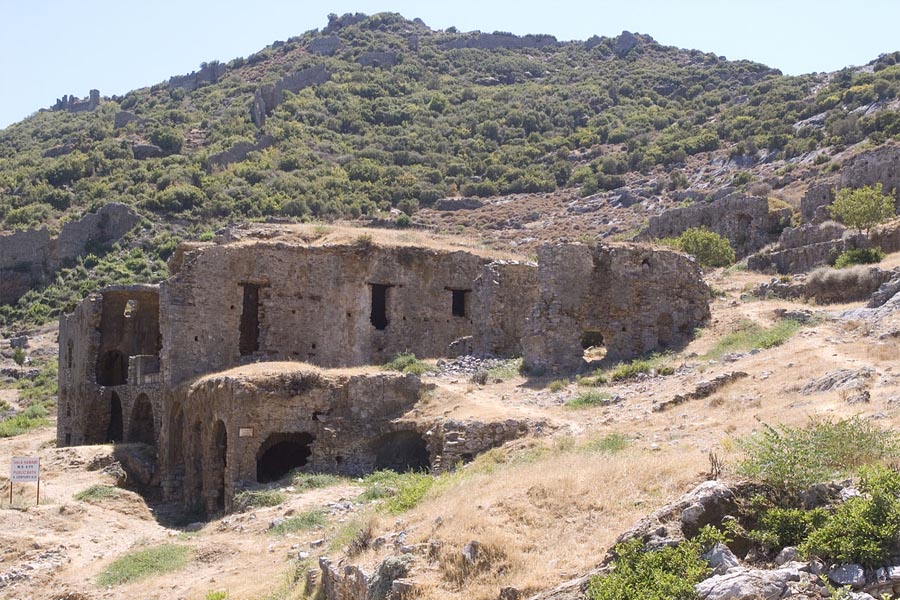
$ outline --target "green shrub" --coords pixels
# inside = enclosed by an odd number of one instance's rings
[[[660,242],[693,256],[701,265],[711,267],[725,267],[735,262],[735,253],[727,238],[703,228],[689,228],[676,238],[667,238],[660,240]]]
[[[324,527],[327,523],[327,516],[323,510],[319,509],[312,509],[295,516],[287,518],[268,530],[268,533],[272,535],[284,535],[291,533]]]
[[[268,507],[276,506],[282,503],[286,500],[286,496],[282,491],[275,489],[270,490],[247,490],[239,492],[235,494],[233,503],[235,511],[240,512],[253,508]]]
[[[184,568],[188,563],[191,551],[188,547],[171,544],[160,545],[131,552],[113,561],[98,577],[98,584],[104,587],[137,581],[155,575],[174,571]]]
[[[420,360],[412,353],[400,353],[391,361],[382,366],[387,370],[397,371],[408,374],[420,375],[434,371],[436,368]]]
[[[74,499],[82,501],[97,501],[105,499],[118,497],[120,490],[113,486],[98,484],[96,484],[75,494]]]
[[[807,554],[839,563],[858,563],[870,568],[880,565],[896,551],[900,532],[900,473],[884,467],[862,468],[860,488],[865,495],[851,498],[839,506],[831,518],[823,525],[811,533],[802,548]]]
[[[627,363],[620,363],[606,375],[610,381],[620,381],[630,379],[642,374],[648,374],[656,370],[658,374],[670,374],[674,373],[674,369],[663,367],[659,365],[670,357],[668,353],[655,353],[643,358],[639,358]]]
[[[555,393],[561,391],[567,387],[570,381],[563,379],[558,379],[551,382],[548,386],[548,390]]]
[[[885,257],[885,253],[879,248],[869,248],[865,249],[852,249],[844,251],[835,261],[834,267],[838,269],[842,269],[856,265],[867,264],[875,264],[881,262]]]
[[[806,541],[810,534],[825,523],[829,515],[828,511],[821,509],[810,510],[778,508],[768,509],[762,516],[759,523],[760,528],[750,532],[749,537],[765,546],[772,548],[782,548],[786,546],[799,546]]]
[[[24,350],[20,347],[16,347],[13,352],[13,359],[16,364],[20,366],[24,365],[26,354]]]
[[[824,419],[812,419],[807,427],[797,428],[781,425],[774,427],[763,424],[763,430],[739,442],[746,455],[738,467],[738,473],[787,491],[798,492],[815,483],[846,475],[857,467],[890,459],[900,455],[900,449],[891,432],[882,430],[869,421],[856,417],[835,421]]]
[[[589,391],[580,394],[566,402],[566,407],[577,409],[608,405],[612,397],[608,392]]]
[[[707,577],[710,572],[709,564],[700,556],[711,544],[698,537],[674,546],[646,552],[640,540],[634,539],[619,545],[615,549],[615,569],[607,576],[598,576],[591,579],[587,594],[588,600],[693,600],[698,598],[693,586]]]

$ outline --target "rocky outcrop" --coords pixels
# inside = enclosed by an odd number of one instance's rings
[[[88,214],[78,221],[72,221],[64,225],[58,237],[52,238],[47,229],[18,231],[8,235],[0,235],[0,304],[14,303],[32,287],[46,282],[55,271],[68,262],[85,253],[90,244],[105,244],[119,239],[138,222],[139,217],[130,207],[116,202],[105,205],[96,213]]]
[[[898,190],[900,190],[900,146],[894,145],[885,145],[874,150],[859,154],[847,161],[841,174],[840,188],[856,188],[881,183],[884,193],[891,194],[897,197]]]
[[[341,41],[339,37],[335,35],[315,39],[307,45],[307,50],[308,52],[325,56],[332,56],[337,53],[341,45]]]
[[[696,203],[687,207],[673,209],[650,219],[648,226],[637,239],[644,240],[675,237],[690,228],[706,228],[728,239],[733,247],[738,258],[744,257],[777,240],[779,235],[791,221],[791,210],[787,208],[770,210],[767,198],[732,196],[709,203]]]
[[[227,150],[212,155],[207,159],[206,170],[213,170],[223,168],[228,165],[245,160],[252,151],[260,151],[273,145],[275,140],[272,136],[264,135],[258,135],[255,143],[244,141],[239,142]]]
[[[387,51],[370,51],[361,53],[355,61],[363,67],[382,68],[389,68],[394,66],[400,62],[400,55],[395,52]]]
[[[539,48],[560,45],[555,37],[550,35],[533,35],[517,36],[511,33],[502,32],[488,33],[475,32],[474,34],[467,34],[441,44],[440,47],[445,50],[450,49],[470,48],[485,49],[510,49]]]
[[[144,160],[161,157],[165,154],[161,147],[151,144],[146,144],[136,143],[131,146],[135,160]]]
[[[171,77],[168,82],[169,89],[173,89],[180,88],[187,92],[191,92],[204,85],[216,83],[226,72],[226,65],[217,61],[209,63],[204,63],[199,71],[194,71],[186,75]]]
[[[141,118],[134,114],[128,111],[119,111],[115,114],[114,121],[114,128],[119,129],[123,128],[132,122],[140,122]]]
[[[264,126],[266,117],[282,102],[286,91],[296,93],[305,88],[321,84],[330,80],[332,74],[324,65],[318,65],[295,72],[284,77],[274,84],[266,84],[257,89],[250,109],[252,121],[260,128]]]

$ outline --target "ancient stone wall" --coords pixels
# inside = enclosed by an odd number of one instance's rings
[[[98,443],[110,441],[133,441],[156,445],[162,421],[162,384],[159,373],[158,289],[154,286],[117,286],[91,295],[70,315],[63,315],[60,321],[59,340],[60,344],[58,377],[59,399],[57,442],[58,446]]]
[[[441,49],[458,49],[462,48],[495,49],[501,48],[510,49],[537,48],[560,45],[553,35],[533,35],[517,36],[510,33],[477,33],[473,35],[466,34],[441,44]]]
[[[229,508],[232,494],[243,486],[278,479],[293,468],[304,467],[310,471],[360,475],[378,468],[379,446],[383,437],[397,432],[394,421],[418,401],[421,384],[417,376],[394,373],[323,371],[306,365],[273,363],[267,365],[253,365],[202,378],[177,390],[171,395],[165,408],[167,420],[162,438],[163,454],[161,467],[165,474],[178,476],[176,465],[184,464],[183,480],[184,500],[188,505],[202,497],[202,508],[211,513]],[[424,442],[418,432],[401,429],[419,437],[420,447],[424,451]],[[424,468],[429,467],[426,454]]]
[[[331,73],[324,65],[316,65],[285,76],[274,84],[267,84],[260,87],[256,92],[250,109],[253,122],[260,128],[264,126],[266,118],[283,100],[285,90],[296,93],[305,88],[325,83],[331,79]]]
[[[203,85],[216,83],[226,72],[226,65],[217,61],[203,65],[199,71],[195,71],[183,76],[174,76],[169,79],[168,85],[170,89],[180,88],[187,92],[191,92]]]
[[[247,360],[297,360],[328,367],[385,363],[399,353],[410,350],[420,357],[446,357],[450,343],[472,335],[489,325],[483,321],[482,295],[474,292],[488,259],[468,252],[449,252],[409,247],[382,247],[365,242],[329,247],[291,246],[276,242],[209,247],[188,257],[178,274],[162,285],[163,330],[167,332],[163,347],[163,376],[172,385],[197,375],[228,368]],[[492,331],[493,340],[486,346],[503,349],[518,346],[514,338],[504,339],[502,328]],[[506,324],[507,333],[514,336],[517,325]],[[242,330],[249,347],[241,348]]]
[[[588,345],[605,347],[607,358],[628,359],[656,350],[676,347],[691,339],[695,328],[709,317],[710,290],[703,282],[696,262],[679,253],[634,246],[611,247],[570,244],[542,246],[539,250],[539,299],[527,324],[527,334],[523,341],[525,366],[535,371],[572,371],[584,366],[584,349]]]
[[[733,196],[710,203],[696,203],[686,207],[673,209],[651,219],[646,230],[637,238],[643,240],[676,237],[688,229],[700,227],[706,228],[728,239],[731,243],[739,259],[746,256],[777,240],[778,236],[785,227],[790,224],[791,211],[787,208],[770,211],[767,198],[737,196]]]
[[[83,100],[79,99],[73,95],[65,95],[57,101],[51,108],[52,111],[65,111],[74,113],[83,112],[87,112],[95,110],[100,105],[100,94],[97,89],[90,90],[88,98]]]

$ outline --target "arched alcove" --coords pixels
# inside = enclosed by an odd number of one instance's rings
[[[129,428],[128,441],[144,443],[150,445],[156,445],[156,437],[153,410],[152,404],[146,394],[140,394],[136,399],[132,410]]]
[[[380,437],[374,442],[373,447],[376,456],[375,465],[376,470],[390,469],[397,472],[422,471],[430,469],[430,457],[425,440],[419,432],[406,430],[390,433]]]
[[[266,483],[280,479],[292,470],[306,465],[312,452],[311,446],[315,439],[314,435],[304,432],[292,432],[288,433],[272,433],[261,446],[257,454],[257,482]]]

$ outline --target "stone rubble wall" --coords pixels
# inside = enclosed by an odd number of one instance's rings
[[[650,219],[648,226],[636,239],[645,240],[676,237],[690,228],[705,228],[727,238],[731,243],[738,258],[744,257],[777,240],[779,235],[791,221],[791,211],[787,208],[770,211],[768,198],[736,196],[730,196],[711,203],[699,202],[686,207],[672,209]]]
[[[285,91],[296,93],[305,88],[322,84],[330,80],[332,75],[324,65],[316,65],[285,76],[274,84],[264,84],[256,92],[250,110],[252,119],[259,129],[264,127],[266,118],[283,100]]]
[[[695,261],[680,253],[637,246],[610,247],[560,244],[542,246],[539,250],[539,299],[526,326],[527,334],[523,341],[525,367],[539,371],[575,371],[584,364],[581,340],[586,331],[601,334],[609,359],[629,359],[652,351],[681,345],[691,339],[694,330],[709,317],[710,290],[702,280],[699,268]]]

